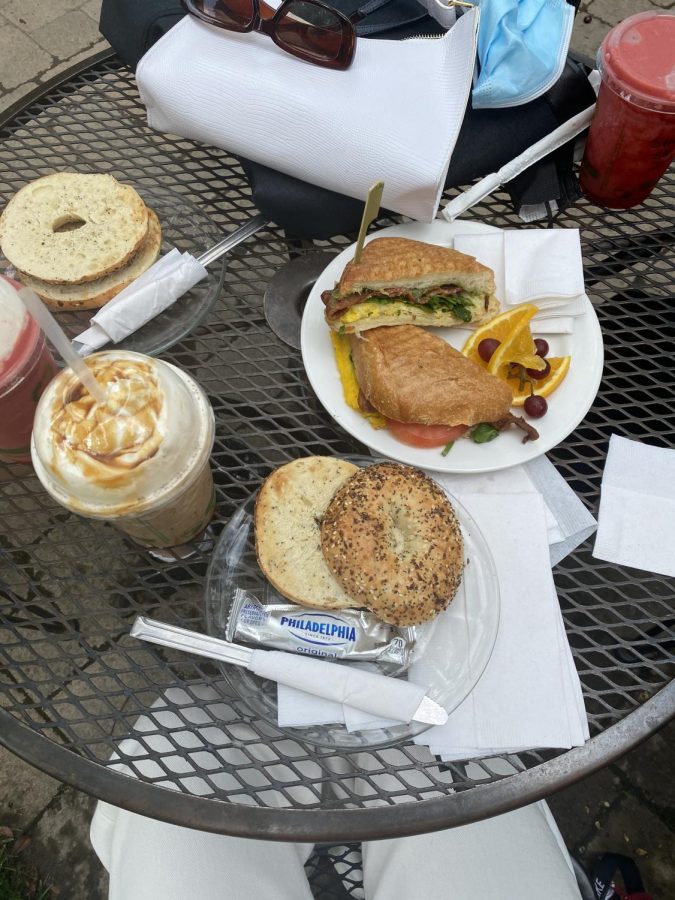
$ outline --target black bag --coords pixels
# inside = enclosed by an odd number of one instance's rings
[[[582,65],[568,59],[560,79],[545,95],[525,105],[501,109],[473,109],[469,103],[452,157],[445,183],[446,188],[464,185],[497,169],[562,123],[594,102],[595,96]],[[358,231],[364,202],[307,183],[250,160],[238,157],[251,187],[253,201],[261,213],[284,229],[289,237],[320,239]],[[103,0],[100,24],[100,30],[125,63],[134,69],[143,54],[185,14],[184,7],[175,0]],[[572,147],[570,143],[523,173],[508,186],[515,208],[555,200],[560,211],[579,197],[578,187],[572,173]],[[392,0],[356,25],[358,35],[391,39],[443,33],[443,28],[414,0]],[[348,15],[362,5],[358,0],[333,0],[333,5]]]

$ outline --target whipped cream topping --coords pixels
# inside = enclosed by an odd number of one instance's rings
[[[87,359],[87,364],[106,393],[105,404],[97,403],[69,370],[60,374],[48,388],[38,407],[33,432],[33,458],[37,473],[44,486],[65,506],[90,515],[118,515],[142,511],[150,508],[188,483],[208,456],[213,442],[213,414],[203,392],[187,375],[168,363],[128,351],[110,351],[93,355]]]
[[[21,333],[28,323],[28,314],[16,291],[4,279],[0,277],[0,374],[2,373],[5,363],[12,354],[18,339]]]

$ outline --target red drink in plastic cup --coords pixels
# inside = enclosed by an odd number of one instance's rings
[[[600,206],[621,209],[633,207],[644,200],[667,169],[675,154],[675,15],[664,12],[644,12],[630,17],[617,25],[607,35],[598,52],[598,66],[602,81],[580,171],[580,186],[586,196]]]
[[[30,440],[36,406],[41,394],[58,370],[40,329],[25,309],[16,292],[7,280],[0,278],[0,462],[31,462]]]

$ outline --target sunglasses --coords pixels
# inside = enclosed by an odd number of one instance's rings
[[[239,33],[257,31],[270,37],[278,47],[291,54],[308,62],[334,69],[343,70],[348,68],[353,60],[356,44],[355,23],[391,0],[371,0],[349,17],[320,0],[286,0],[275,10],[262,0],[182,0],[184,6],[188,12],[206,23]]]

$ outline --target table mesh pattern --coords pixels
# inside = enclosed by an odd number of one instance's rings
[[[321,408],[307,382],[300,355],[279,341],[267,326],[262,309],[263,290],[275,272],[293,256],[311,249],[340,250],[355,236],[314,243],[291,243],[272,225],[230,253],[221,299],[202,325],[164,356],[192,374],[209,394],[217,424],[213,461],[217,493],[217,515],[193,557],[156,560],[109,526],[73,516],[50,499],[28,467],[0,467],[1,574],[0,587],[0,707],[38,733],[103,767],[121,765],[144,781],[235,803],[281,808],[356,808],[414,802],[470,790],[503,777],[488,760],[472,765],[441,765],[423,748],[408,745],[358,754],[313,748],[253,717],[243,702],[227,693],[212,664],[140,644],[127,636],[137,613],[197,629],[203,628],[203,585],[211,548],[232,512],[275,466],[301,455],[360,453],[365,449],[340,430]],[[556,225],[581,228],[588,291],[605,333],[606,369],[596,402],[576,432],[549,455],[590,510],[597,514],[600,481],[610,432],[666,447],[673,439],[675,389],[670,361],[673,343],[673,178],[669,175],[637,211],[604,213],[583,202],[558,218]],[[107,171],[142,190],[160,185],[200,206],[219,232],[231,230],[255,212],[238,162],[223,152],[148,130],[132,76],[112,60],[94,66],[31,104],[5,127],[0,155],[0,190],[3,205],[26,182],[59,169]],[[591,559],[592,540],[565,560],[555,572],[565,623],[583,686],[593,734],[621,720],[668,681],[673,642],[673,581]],[[470,216],[496,226],[517,226],[505,195],[497,194],[472,210]],[[532,768],[556,754],[531,752],[516,763]],[[527,540],[527,522],[514,524]],[[379,228],[395,220],[381,217]]]

